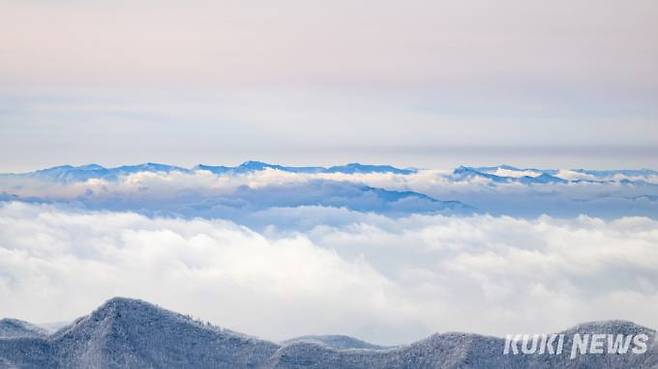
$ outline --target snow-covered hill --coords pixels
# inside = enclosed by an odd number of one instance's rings
[[[36,337],[45,337],[48,333],[46,330],[27,322],[15,319],[0,319],[0,339],[5,338],[13,338]]]
[[[0,368],[10,368],[14,365],[20,368],[60,368],[64,369],[119,368],[213,368],[220,369],[255,368],[268,359],[278,349],[278,345],[199,322],[192,319],[157,307],[142,301],[115,297],[87,316],[79,319],[72,324],[45,338],[17,339],[0,341]],[[2,359],[9,364],[2,367]]]
[[[346,336],[317,336],[294,339],[282,345],[251,337],[194,320],[142,301],[115,297],[90,314],[49,336],[0,339],[0,368],[47,369],[134,369],[148,368],[187,369],[191,368],[272,369],[315,368],[338,369],[458,369],[557,369],[586,368],[609,369],[655,369],[658,365],[658,348],[654,342],[655,331],[627,322],[612,321],[581,325],[565,332],[568,336],[574,333],[646,334],[651,338],[647,352],[643,354],[583,355],[572,360],[568,355],[555,356],[539,355],[503,355],[504,339],[461,333],[436,334],[413,344],[391,348],[372,347],[364,342]]]

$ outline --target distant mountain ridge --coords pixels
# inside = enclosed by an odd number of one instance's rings
[[[494,183],[522,183],[527,185],[538,184],[544,184],[589,183],[613,183],[617,182],[626,183],[644,183],[644,178],[658,176],[658,171],[647,169],[630,170],[624,169],[602,170],[571,169],[567,171],[575,175],[581,175],[583,178],[563,178],[560,170],[554,169],[518,168],[507,165],[499,165],[501,166],[483,167],[475,167],[461,166],[453,170],[451,177],[456,180],[461,180],[477,178],[481,178],[489,180]],[[630,180],[625,177],[637,177],[639,180]],[[618,180],[618,176],[623,177]],[[517,175],[510,175],[512,173]]]
[[[186,168],[178,166],[151,162],[134,165],[129,165],[107,168],[97,164],[92,164],[77,166],[65,165],[48,168],[25,173],[6,173],[1,175],[57,181],[65,183],[88,180],[94,178],[110,180],[115,180],[122,176],[143,172],[160,173],[192,173],[204,171],[219,175],[238,175],[251,173],[267,170],[275,170],[288,173],[305,174],[384,174],[407,175],[418,173],[420,169],[412,168],[399,168],[389,165],[378,165],[355,163],[328,167],[316,166],[287,166],[259,161],[247,161],[239,165],[231,166],[199,164],[191,168]],[[658,171],[647,169],[617,169],[607,170],[573,169],[568,170],[571,174],[583,178],[563,178],[559,169],[518,168],[508,165],[480,167],[460,166],[454,169],[449,178],[456,181],[477,178],[487,179],[494,183],[555,184],[574,182],[608,183],[623,180],[628,181],[628,177],[639,179],[658,176]]]
[[[42,169],[31,172],[4,175],[20,176],[54,180],[64,182],[83,181],[93,178],[115,179],[121,176],[142,172],[150,172],[169,173],[173,172],[190,173],[197,171],[207,171],[217,174],[243,174],[270,169],[293,173],[306,173],[310,174],[321,173],[341,173],[345,174],[374,173],[412,174],[417,170],[413,168],[399,168],[388,165],[375,165],[355,163],[328,167],[303,167],[285,166],[257,161],[247,161],[237,166],[223,166],[199,164],[191,168],[186,168],[165,164],[148,162],[143,164],[129,165],[107,168],[97,164],[92,164],[77,166],[65,165]]]
[[[495,183],[506,183],[519,182],[525,184],[569,183],[569,181],[548,173],[546,172],[541,172],[535,176],[525,175],[517,177],[508,176],[504,176],[488,173],[490,172],[479,168],[460,166],[453,171],[453,178],[461,180],[476,178],[484,178],[490,180]],[[515,170],[521,172],[529,170],[522,170],[513,168]],[[484,169],[499,168],[497,167],[487,167]],[[506,167],[505,170],[512,170],[511,167]],[[504,168],[505,166],[500,167]]]
[[[161,308],[143,301],[114,297],[93,312],[51,335],[14,338],[0,338],[0,369],[20,368],[25,369],[144,369],[148,368],[187,369],[272,369],[315,368],[338,369],[563,369],[587,368],[608,369],[655,369],[658,365],[658,349],[654,342],[656,331],[627,322],[613,321],[580,325],[566,332],[625,334],[647,334],[652,340],[646,354],[584,355],[572,360],[567,356],[517,355],[502,355],[504,339],[461,333],[436,334],[413,344],[390,348],[380,348],[349,337],[341,336],[319,336],[303,337],[278,344],[213,326]],[[338,346],[326,343],[338,342]]]

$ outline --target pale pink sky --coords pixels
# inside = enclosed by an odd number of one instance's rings
[[[65,162],[132,162],[146,160],[189,162],[235,162],[248,159],[327,162],[362,160],[428,165],[442,160],[449,164],[470,156],[469,162],[488,162],[494,160],[543,162],[547,165],[653,166],[658,136],[658,47],[658,3],[652,0],[500,1],[247,1],[82,1],[0,0],[0,148],[4,170],[26,169]]]

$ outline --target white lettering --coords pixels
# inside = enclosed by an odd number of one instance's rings
[[[587,351],[589,340],[589,334],[582,335],[578,334],[574,334],[570,358],[573,359],[580,353],[581,355],[587,353]]]

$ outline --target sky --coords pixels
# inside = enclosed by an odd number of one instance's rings
[[[652,36],[658,33],[656,1],[559,0],[544,4],[518,0],[492,1],[315,1],[154,1],[0,1],[0,171],[24,171],[66,163],[79,164],[94,162],[107,165],[154,161],[190,166],[201,162],[234,164],[251,159],[297,164],[332,164],[356,161],[427,167],[507,163],[523,166],[574,167],[658,167],[658,45]]]

